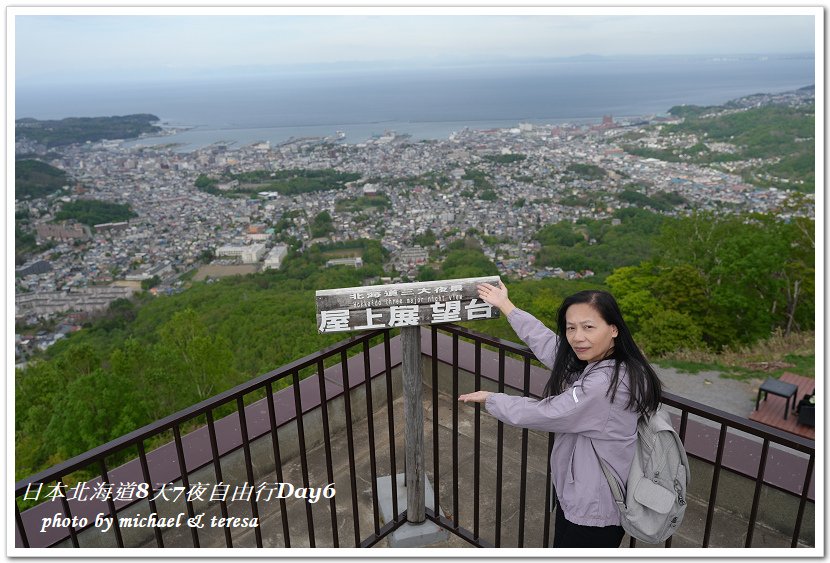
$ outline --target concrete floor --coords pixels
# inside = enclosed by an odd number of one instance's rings
[[[356,421],[353,434],[355,467],[354,480],[357,496],[357,524],[352,516],[352,482],[345,429],[332,434],[332,456],[336,497],[336,526],[339,547],[354,547],[357,540],[366,538],[374,528],[372,477],[367,422],[366,418]],[[472,405],[458,405],[458,511],[454,514],[452,458],[453,445],[452,422],[453,396],[439,393],[439,417],[440,505],[446,516],[459,522],[462,527],[473,531],[474,499],[474,418]],[[527,510],[524,516],[524,547],[543,547],[548,436],[530,431],[528,438]],[[501,547],[518,547],[519,498],[522,432],[505,426],[501,518]],[[480,536],[494,545],[496,524],[496,420],[481,412],[481,452],[479,486]],[[316,547],[334,547],[329,500],[323,499],[312,505],[298,499],[287,499],[286,505],[291,547],[310,547],[306,507],[310,505]],[[701,547],[707,511],[706,499],[690,495],[686,518],[673,540],[673,547]],[[748,521],[716,506],[710,547],[743,547]],[[264,547],[286,547],[279,501],[260,502],[259,510]],[[389,475],[391,471],[386,406],[376,409],[373,415],[377,476]],[[325,447],[319,445],[308,451],[309,482],[313,488],[327,485]],[[758,523],[754,533],[753,548],[790,547],[790,536]],[[432,434],[434,412],[431,403],[431,391],[427,386],[425,418],[426,470],[429,478],[434,484]],[[404,472],[402,399],[394,402],[395,423],[396,471]],[[226,547],[223,530],[204,528],[199,533],[201,547]],[[192,542],[188,528],[164,532],[165,546],[191,547]],[[295,459],[285,463],[283,481],[299,485],[303,482],[300,461]],[[236,530],[233,535],[233,547],[256,547],[254,530]],[[227,505],[231,516],[251,517],[250,503],[237,501]],[[452,535],[447,541],[428,547],[447,548],[472,547],[464,539]],[[255,475],[257,481],[277,481],[276,474]],[[204,508],[208,515],[220,513],[216,504]],[[385,538],[374,547],[384,549],[389,545]],[[143,542],[143,547],[155,547],[155,540]],[[627,536],[621,546],[628,547]]]

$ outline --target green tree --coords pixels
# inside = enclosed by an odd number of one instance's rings
[[[436,236],[432,229],[427,229],[424,233],[420,235],[416,235],[414,239],[414,243],[419,245],[424,248],[429,248],[434,246],[436,241]]]
[[[141,281],[141,288],[144,290],[148,290],[159,285],[161,281],[160,277],[156,275],[152,277]]]
[[[58,220],[74,219],[81,223],[91,226],[102,223],[125,221],[138,215],[131,208],[129,204],[118,204],[109,202],[94,200],[79,200],[64,204],[60,211],[56,213],[55,218]]]
[[[482,159],[488,161],[501,164],[511,164],[516,162],[520,162],[526,159],[526,155],[517,153],[515,154],[482,155]]]
[[[784,222],[771,215],[748,215],[719,217],[699,213],[666,224],[658,242],[661,258],[666,265],[685,265],[697,272],[695,298],[688,301],[701,301],[700,294],[704,295],[709,307],[704,326],[704,339],[716,347],[749,343],[769,335],[772,330],[794,324],[800,329],[812,328],[812,304],[814,297],[814,247],[812,242],[813,222],[808,220]]]
[[[46,428],[55,412],[56,403],[65,389],[68,381],[72,380],[77,374],[62,371],[56,362],[36,361],[30,363],[26,370],[18,369],[15,374],[15,474],[18,479],[26,476],[62,459],[59,454],[45,445],[47,437]]]
[[[684,349],[699,349],[702,344],[702,330],[689,315],[672,310],[660,309],[643,321],[641,332],[634,335],[636,341],[640,344],[647,355],[656,356]]]
[[[681,264],[676,266],[661,269],[659,275],[655,277],[651,286],[652,293],[664,307],[683,313],[699,320],[704,319],[711,313],[707,297],[706,279],[699,270],[688,264]]]
[[[148,419],[142,408],[146,403],[139,396],[134,373],[127,376],[105,372],[102,368],[98,368],[71,381],[58,399],[54,413],[45,431],[46,440],[44,445],[66,457],[77,455],[135,429]]]
[[[654,268],[648,262],[642,265],[619,268],[606,278],[606,282],[610,290],[617,300],[627,324],[632,333],[638,333],[646,321],[662,309],[662,306],[651,290],[657,278]]]
[[[204,191],[214,190],[214,191],[218,192],[218,190],[215,190],[215,186],[219,183],[219,179],[214,179],[204,174],[200,174],[194,182],[194,186]]]
[[[323,237],[334,231],[331,215],[326,211],[322,211],[315,216],[310,225],[311,234],[313,238]]]
[[[573,163],[567,167],[566,171],[588,180],[599,180],[605,177],[607,173],[604,169],[596,165],[591,164]]]
[[[464,249],[450,251],[441,267],[442,277],[449,279],[473,277],[493,275],[498,275],[498,270],[494,263],[487,258],[480,250]]]
[[[137,312],[135,303],[128,299],[124,298],[120,298],[110,303],[106,312],[102,315],[97,324],[97,327],[104,331],[111,331],[117,329],[123,329],[136,318]]]
[[[15,199],[19,200],[40,198],[60,190],[69,180],[66,172],[39,160],[24,159],[15,161]]]
[[[225,388],[233,373],[233,354],[228,341],[225,337],[210,334],[193,309],[187,309],[173,315],[172,319],[162,326],[159,332],[160,340],[155,348],[156,356],[161,359],[169,373],[176,376],[172,380],[177,382],[175,392],[192,398],[194,403],[209,397],[216,392]]]
[[[436,280],[441,279],[439,271],[429,266],[420,266],[416,277],[417,281],[432,281]]]
[[[70,379],[82,375],[88,375],[100,367],[101,363],[101,357],[97,351],[89,343],[82,343],[82,344],[70,347],[58,360],[58,366]]]
[[[584,240],[584,236],[574,230],[573,224],[568,221],[561,221],[559,223],[548,225],[538,232],[536,237],[542,245],[549,246],[553,245],[571,247]]]
[[[743,265],[733,260],[743,261],[741,255],[745,251],[752,252],[750,239],[739,236],[742,226],[733,219],[717,220],[713,217],[696,216],[690,220],[681,220],[667,225],[661,240],[661,248],[665,250],[663,257],[669,263],[687,263],[698,270],[700,274],[707,277],[707,298],[714,301],[726,311],[736,314],[749,309],[748,295],[744,288],[737,287],[735,282],[742,278]],[[726,221],[738,231],[726,237],[723,228]],[[679,237],[684,237],[684,245],[675,245]]]

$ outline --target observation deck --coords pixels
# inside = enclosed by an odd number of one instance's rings
[[[385,330],[363,333],[288,364],[25,479],[15,483],[16,548],[138,548],[129,554],[141,555],[141,548],[350,548],[389,547],[392,533],[406,524],[406,511],[392,494],[394,518],[383,519],[378,489],[405,471],[400,337]],[[539,397],[548,376],[527,347],[450,324],[420,328],[424,391],[425,472],[433,490],[426,519],[449,533],[436,547],[541,548],[551,546],[554,522],[548,509],[552,494],[548,458],[554,435],[508,427],[483,412],[482,406],[456,402],[458,394],[484,389]],[[624,548],[815,548],[815,442],[666,392],[663,399],[685,444],[692,469],[685,522],[669,541],[655,546],[624,538]],[[85,500],[58,495],[32,506],[33,490],[70,492],[80,481],[98,492],[104,483],[116,490],[146,491],[145,496],[105,495]],[[317,489],[322,492],[316,501],[266,492],[276,483],[290,483],[294,489]],[[179,526],[129,526],[154,513],[161,518],[179,518]],[[255,527],[210,526],[209,519],[214,518],[258,519]],[[74,519],[79,525],[43,526],[49,520]],[[113,519],[107,531],[95,525],[96,517]],[[204,512],[202,528],[183,523]],[[228,484],[227,495],[216,494],[216,484]],[[176,493],[206,487],[203,495]],[[327,497],[322,489],[331,483],[336,494]]]

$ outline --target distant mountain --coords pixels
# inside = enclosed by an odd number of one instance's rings
[[[607,57],[602,56],[594,54],[587,53],[573,56],[559,58],[558,60],[580,62],[586,62],[607,60]]]
[[[718,106],[698,106],[694,105],[674,106],[668,112],[671,116],[683,118],[683,122],[663,127],[663,135],[668,139],[673,135],[706,140],[689,146],[678,140],[674,147],[670,141],[660,150],[644,146],[624,145],[625,150],[632,154],[676,162],[683,161],[720,168],[726,163],[730,163],[746,183],[763,188],[769,187],[811,193],[815,192],[815,110],[814,85],[792,91],[773,94],[755,94],[735,99]],[[726,151],[712,149],[715,143],[733,147]]]
[[[152,124],[160,120],[157,116],[150,114],[134,114],[123,116],[99,117],[72,117],[59,120],[39,120],[31,118],[22,118],[15,121],[15,141],[26,139],[37,142],[51,148],[75,143],[92,142],[107,139],[131,139],[136,138],[143,134],[160,132],[161,128]]]

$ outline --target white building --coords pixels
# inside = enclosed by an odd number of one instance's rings
[[[216,253],[216,257],[229,257],[240,258],[243,264],[251,264],[259,262],[266,253],[266,248],[264,244],[253,244],[248,246],[227,245],[217,248]]]
[[[364,265],[361,257],[355,257],[353,258],[347,258],[331,259],[326,262],[326,267],[337,266],[339,265],[352,266],[355,268],[360,268]]]
[[[75,240],[88,240],[91,236],[91,232],[88,226],[79,223],[63,222],[59,224],[43,223],[36,225],[37,238],[41,240],[50,239],[57,239],[62,241]]]
[[[281,244],[276,244],[271,250],[265,258],[264,263],[264,269],[280,269],[283,260],[287,255],[288,248],[287,245]]]
[[[125,281],[139,281],[148,280],[155,276],[163,277],[165,274],[169,274],[173,272],[172,264],[166,262],[138,271],[128,273],[125,277]]]
[[[423,248],[419,245],[415,245],[411,248],[406,248],[401,251],[399,255],[399,262],[403,264],[412,265],[424,264],[429,259],[429,253],[427,249]]]

